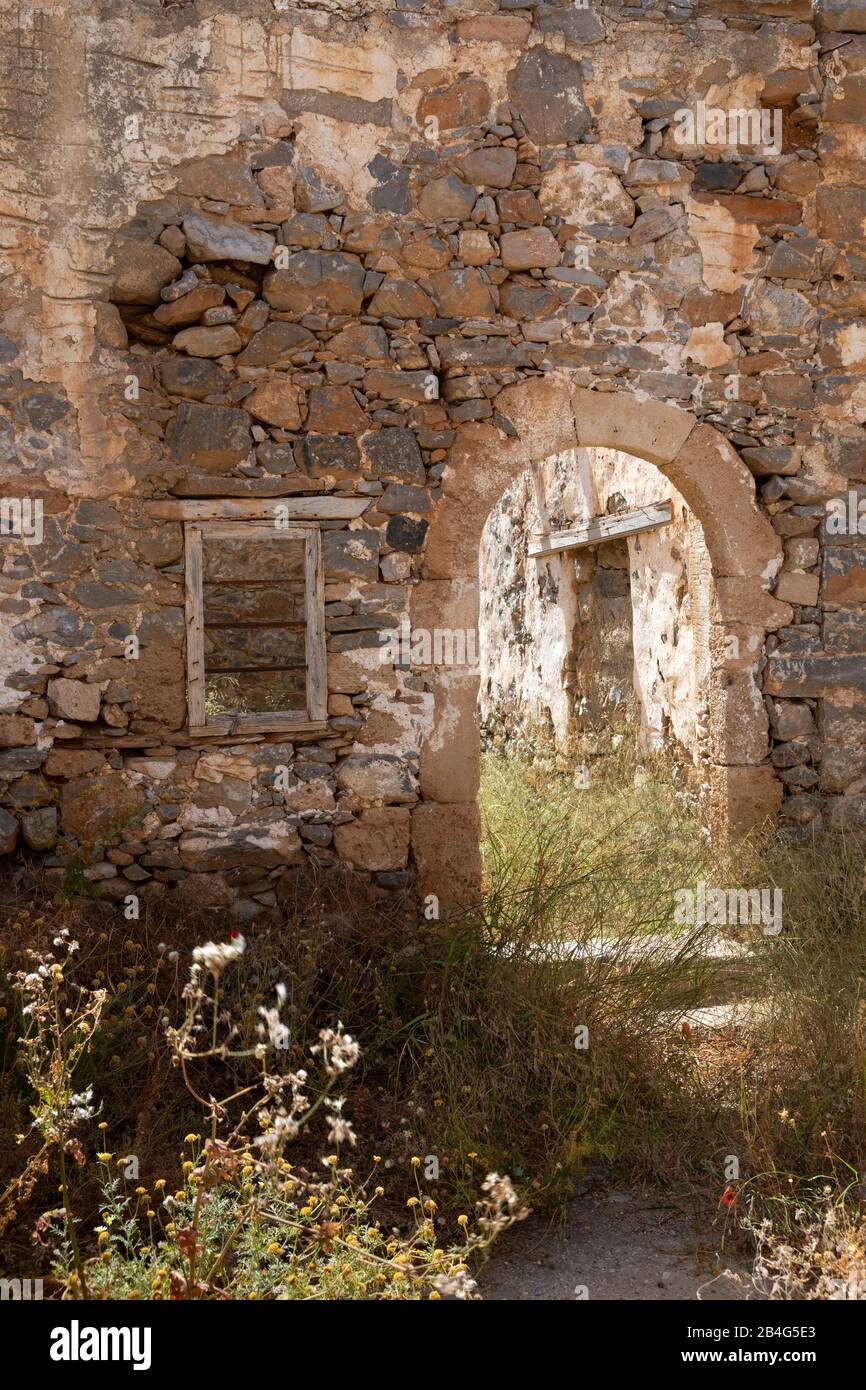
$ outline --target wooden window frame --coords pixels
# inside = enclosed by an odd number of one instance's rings
[[[269,520],[226,520],[208,519],[186,521],[184,526],[187,718],[189,734],[248,734],[274,732],[303,733],[327,730],[327,662],[324,611],[324,584],[320,526],[315,522],[292,522],[288,527],[279,527]],[[203,544],[205,537],[228,540],[257,538],[264,535],[271,539],[304,540],[304,590],[306,682],[306,711],[267,712],[207,717],[205,710]]]

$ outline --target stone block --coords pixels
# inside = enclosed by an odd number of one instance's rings
[[[402,804],[413,804],[417,799],[417,791],[414,778],[404,762],[396,756],[380,754],[351,756],[340,763],[337,769],[337,782],[340,789],[369,802],[386,802]]]
[[[51,712],[56,717],[75,722],[87,723],[95,721],[99,715],[101,695],[98,685],[61,677],[48,681],[48,699]]]
[[[162,246],[154,243],[136,239],[129,239],[122,241],[115,256],[115,276],[109,296],[114,303],[152,305],[160,304],[160,290],[179,276],[182,268],[179,260]]]
[[[629,392],[596,392],[581,388],[572,388],[571,396],[579,443],[586,448],[593,445],[617,449],[645,459],[661,467],[670,463],[677,457],[695,426],[694,416],[678,407],[651,400],[641,400]]]
[[[0,748],[8,748],[30,746],[36,744],[36,727],[33,719],[27,716],[22,715],[0,714]]]
[[[779,577],[776,587],[776,597],[783,602],[810,607],[817,605],[819,589],[819,575],[793,570],[785,570]]]
[[[419,892],[422,896],[435,895],[439,900],[440,910],[467,906],[477,899],[481,886],[480,819],[477,805],[473,802],[463,805],[425,802],[413,808],[411,846],[418,879]]]
[[[411,811],[406,807],[382,807],[364,810],[355,821],[334,826],[334,844],[339,858],[353,867],[371,872],[396,871],[405,868],[408,859],[411,821]]]
[[[479,678],[476,671],[438,668],[432,676],[434,702],[433,725],[422,746],[420,758],[420,784],[423,797],[439,802],[456,803],[468,802],[477,795],[480,782],[480,738],[478,720],[478,700]]]
[[[768,764],[757,766],[712,766],[708,769],[710,821],[716,832],[726,839],[733,839],[769,828],[774,824],[782,802],[783,788],[774,768]]]
[[[720,673],[709,692],[709,716],[711,755],[714,763],[728,765],[755,765],[765,760],[768,754],[768,718],[761,695],[752,673],[745,671]]]

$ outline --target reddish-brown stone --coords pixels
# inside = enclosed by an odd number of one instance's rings
[[[561,250],[553,234],[545,226],[525,230],[506,233],[501,237],[500,248],[503,265],[512,270],[525,270],[533,268],[547,268],[558,266],[561,260]]]
[[[370,871],[397,871],[405,868],[408,858],[411,820],[411,811],[405,807],[383,807],[364,810],[356,821],[334,826],[334,845],[340,859],[355,868]]]
[[[496,310],[491,287],[484,275],[477,269],[467,268],[462,270],[446,271],[431,277],[433,292],[440,315],[444,317],[465,318],[483,317],[495,314]]]
[[[422,128],[429,117],[434,117],[442,130],[476,125],[483,121],[490,108],[491,98],[489,89],[484,81],[476,77],[466,77],[448,85],[435,88],[424,95],[419,103],[416,114],[416,123]]]
[[[279,377],[259,387],[244,400],[244,408],[257,419],[287,429],[297,429],[301,426],[303,415],[303,392],[290,382]]]
[[[315,387],[310,395],[307,427],[310,432],[325,434],[346,434],[359,433],[368,428],[369,422],[365,413],[358,404],[349,386]]]
[[[435,306],[430,298],[419,285],[412,281],[391,277],[387,277],[370,302],[370,314],[406,319],[421,319],[435,314]]]

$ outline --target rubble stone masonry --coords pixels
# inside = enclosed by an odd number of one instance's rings
[[[527,468],[579,448],[628,452],[655,466],[700,522],[710,559],[707,814],[732,832],[778,815],[795,832],[866,824],[866,538],[857,531],[857,503],[866,497],[866,139],[866,3],[858,0],[678,0],[584,7],[547,0],[203,0],[190,4],[40,0],[2,7],[0,585],[0,851],[62,880],[72,862],[108,897],[173,897],[230,909],[238,921],[272,905],[302,866],[347,866],[383,889],[464,899],[478,882],[478,670],[433,650],[383,662],[382,635],[398,627],[466,632],[478,628],[478,542],[492,506]],[[257,519],[312,518],[320,526],[328,673],[327,719],[297,730],[189,723],[184,529],[202,503]],[[780,145],[752,144],[762,109],[781,118]],[[702,103],[690,145],[677,112]],[[827,520],[833,499],[845,502],[846,528]]]

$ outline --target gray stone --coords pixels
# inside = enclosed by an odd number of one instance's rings
[[[337,184],[326,185],[314,169],[308,166],[301,166],[297,172],[295,186],[295,204],[302,212],[317,213],[327,211],[339,206],[345,199],[344,189]]]
[[[160,364],[160,375],[164,389],[171,394],[190,399],[201,400],[210,395],[223,394],[232,383],[232,378],[214,362],[206,359],[185,357],[173,355],[164,358]]]
[[[302,825],[299,830],[301,838],[310,843],[323,847],[330,845],[333,838],[333,831],[329,825]]]
[[[135,601],[139,594],[129,588],[104,584],[97,580],[82,580],[75,584],[72,595],[78,603],[88,608],[105,609],[126,606]]]
[[[826,652],[834,654],[843,653],[866,652],[866,610],[862,606],[857,608],[825,611],[824,620],[824,640]]]
[[[276,141],[264,151],[252,155],[250,163],[252,168],[256,170],[272,167],[288,167],[293,163],[295,153],[294,144],[287,140],[281,139]]]
[[[10,788],[0,793],[0,804],[11,806],[17,810],[53,805],[54,790],[41,774],[29,775],[29,769],[28,774],[18,778]]]
[[[711,162],[707,161],[697,164],[695,174],[695,187],[699,189],[732,191],[738,187],[742,176],[742,165],[725,162]]]
[[[373,475],[386,481],[423,485],[425,481],[425,472],[421,453],[413,430],[399,428],[386,428],[378,432],[363,436],[361,443]]]
[[[409,554],[419,553],[423,548],[425,538],[429,523],[423,519],[416,520],[406,516],[393,516],[388,523],[386,530],[386,541],[391,550],[403,551]]]
[[[333,476],[338,482],[359,479],[361,471],[361,457],[357,442],[352,436],[338,435],[309,435],[295,444],[295,458],[299,467],[312,477]]]
[[[538,145],[560,145],[577,140],[592,127],[591,117],[583,97],[582,75],[579,64],[563,54],[552,54],[542,47],[536,47],[523,54],[508,78],[508,87],[511,100],[526,128],[530,138]]]
[[[374,582],[378,579],[379,549],[379,533],[372,529],[360,528],[355,530],[324,532],[322,539],[322,547],[324,571],[327,579],[357,579]]]
[[[348,124],[385,126],[390,128],[392,123],[392,101],[387,97],[374,102],[340,92],[323,91],[317,88],[294,88],[290,90],[283,90],[280,96],[280,105],[287,115],[297,118],[318,115]]]
[[[764,281],[756,281],[744,302],[743,315],[750,323],[752,327],[766,334],[802,333],[805,325],[810,316],[814,317],[814,311],[805,296],[798,292]]]
[[[56,806],[51,805],[24,812],[20,818],[22,836],[26,844],[34,850],[43,851],[50,849],[56,842],[58,815]]]
[[[866,770],[866,697],[861,693],[844,690],[836,697],[828,697],[821,701],[820,725],[823,742],[823,754],[821,760],[821,783],[823,791],[844,792],[850,787],[855,791]]]
[[[842,686],[866,692],[866,664],[860,654],[834,656],[822,654],[813,656],[781,658],[774,654],[769,657],[764,682],[765,691],[773,695],[820,698],[832,695]]]
[[[181,836],[178,842],[178,849],[183,866],[189,870],[222,870],[250,867],[269,869],[298,862],[302,852],[300,839],[296,830],[283,819],[276,821],[255,821],[239,825],[229,830],[189,832]]]
[[[814,734],[815,730],[814,718],[809,705],[793,700],[784,700],[771,703],[771,729],[775,738],[782,740],[793,739]]]
[[[379,185],[368,193],[368,201],[374,209],[400,214],[405,214],[410,210],[411,202],[409,193],[410,177],[409,169],[401,167],[381,154],[377,154],[367,167]]]
[[[178,409],[169,440],[173,455],[177,462],[185,468],[200,469],[209,473],[220,473],[229,471],[237,464],[245,460],[252,446],[249,418],[243,410],[231,407],[183,401]]]
[[[4,809],[0,808],[0,854],[9,854],[14,850],[18,842],[19,826],[17,819]]]
[[[192,212],[185,217],[182,226],[187,239],[188,255],[196,261],[235,260],[267,265],[271,262],[275,239],[271,234],[258,231],[226,218],[200,212]]]
[[[640,246],[656,241],[673,229],[681,218],[679,209],[668,206],[657,206],[638,216],[628,234],[630,244]]]
[[[859,794],[836,798],[829,801],[826,810],[826,822],[829,828],[835,830],[866,827],[866,795]]]
[[[813,269],[815,252],[817,248],[817,238],[793,238],[776,244],[766,271],[767,276],[778,278],[791,278],[799,280],[809,280]]]
[[[591,45],[604,39],[606,34],[605,28],[598,14],[590,8],[576,8],[570,4],[562,4],[554,6],[547,6],[536,15],[535,24],[540,33],[562,33],[568,42],[577,45]]]
[[[406,512],[424,515],[430,511],[430,501],[428,493],[424,487],[415,486],[391,482],[377,504],[377,509],[383,513],[394,515]]]
[[[34,428],[40,430],[49,430],[61,419],[68,414],[70,406],[67,400],[47,389],[41,389],[27,393],[21,399],[21,404]]]
[[[164,287],[161,291],[161,298],[163,302],[170,303],[176,301],[199,287],[200,281],[195,271],[190,267],[185,270],[179,279]]]
[[[364,755],[348,757],[337,767],[337,784],[341,790],[347,791],[368,801],[407,804],[417,801],[417,787],[411,774],[398,757],[390,755]]]
[[[0,751],[0,775],[4,776],[35,771],[45,762],[47,755],[47,749],[29,748],[14,748]],[[10,799],[4,798],[8,805]]]
[[[679,181],[685,176],[683,166],[671,160],[640,158],[633,162],[624,181],[629,186],[643,186],[650,187]]]
[[[804,792],[783,799],[780,815],[785,819],[801,825],[814,821],[821,809],[821,802],[819,797],[813,793]]]

